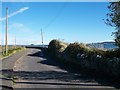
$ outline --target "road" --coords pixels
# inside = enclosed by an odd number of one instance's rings
[[[104,84],[101,83],[93,78],[89,77],[90,76],[80,74],[77,70],[72,69],[70,65],[65,65],[61,63],[56,60],[55,60],[48,58],[45,57],[40,49],[27,49],[25,51],[10,57],[6,60],[3,60],[4,65],[3,66],[4,72],[8,74],[9,71],[10,73],[12,69],[12,75],[15,79],[14,78],[15,83],[11,86],[13,86],[15,90],[15,88],[27,88],[25,89],[32,88],[68,88],[101,88],[105,90],[107,89],[112,90],[114,89],[114,87]],[[7,65],[6,63],[7,61]]]
[[[28,49],[26,53],[18,60],[17,61],[14,66],[14,75],[17,79],[15,81],[14,88],[47,88],[110,88],[108,89],[113,88],[109,86],[105,86],[100,84],[94,80],[94,79],[87,76],[82,75],[77,73],[78,72],[72,72],[75,70],[70,70],[70,66],[66,66],[66,67],[60,63],[54,60],[44,57],[44,56],[41,50],[37,49]]]
[[[15,63],[20,57],[26,53],[26,51],[21,51],[19,52],[14,54],[1,60],[0,61],[0,67],[1,65],[0,69],[1,67],[0,75],[0,79],[2,82],[0,83],[0,87],[2,87],[2,86],[6,88],[11,88],[12,87],[12,83],[13,71],[13,67]],[[1,79],[2,79],[3,80],[1,80]]]

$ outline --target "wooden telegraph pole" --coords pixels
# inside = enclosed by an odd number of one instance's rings
[[[5,43],[6,41],[5,46],[5,53],[7,56],[8,50],[8,7],[6,7],[6,35],[5,36],[6,40]]]
[[[16,35],[15,37],[15,49],[16,47]]]
[[[42,28],[41,30],[41,37],[42,43],[42,47],[44,47],[43,41],[43,37]]]

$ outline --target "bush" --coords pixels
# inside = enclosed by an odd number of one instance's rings
[[[105,53],[105,57],[108,58],[114,58],[115,57],[120,58],[120,49],[119,48],[117,49],[111,50],[107,50]]]
[[[106,50],[97,49],[89,47],[84,44],[80,43],[81,44],[77,43],[73,43],[69,44],[69,45],[63,42],[56,40],[52,40],[49,45],[48,48],[49,51],[51,55],[60,59],[71,62],[75,64],[78,64],[81,68],[85,69],[94,70],[96,72],[100,72],[105,73],[111,76],[119,77],[120,75],[120,49],[110,50],[104,51]]]
[[[49,43],[48,47],[48,51],[50,55],[57,57],[59,53],[60,55],[62,51],[63,52],[67,46],[68,44],[62,42],[57,40],[53,40]]]

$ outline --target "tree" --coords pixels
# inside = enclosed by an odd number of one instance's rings
[[[116,45],[120,47],[120,1],[116,2],[110,2],[110,6],[109,4],[108,8],[110,11],[111,12],[107,13],[107,18],[105,22],[106,24],[111,26],[114,27],[115,27],[116,31],[114,32],[113,33],[115,37],[115,39]]]

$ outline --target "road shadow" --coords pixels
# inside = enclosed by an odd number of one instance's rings
[[[14,90],[13,87],[10,87],[6,85],[0,85],[0,88],[3,88],[0,90]]]
[[[87,79],[89,83],[90,82],[95,81],[102,85],[106,86],[110,86],[114,87],[118,89],[120,89],[120,83],[118,79],[116,82],[116,80],[110,77],[102,75],[102,73],[99,75],[91,71],[81,70],[81,68],[76,65],[74,65],[70,63],[67,62],[67,63],[60,60],[59,59],[57,60],[48,56],[44,56],[43,58],[45,58],[41,61],[37,63],[39,63],[52,66],[55,66],[62,69],[68,71],[66,72],[73,73],[75,77],[75,75],[77,75],[81,77],[82,78],[77,77],[78,80],[84,80],[86,83]]]
[[[43,57],[44,56],[42,52],[43,51],[39,51],[37,52],[32,54],[28,54],[28,56],[37,57]]]
[[[33,71],[35,72],[31,71],[14,71],[10,69],[5,69],[7,70],[2,70],[2,74],[10,77],[11,76],[16,77],[16,79],[28,80],[25,82],[21,82],[17,81],[14,83],[18,84],[17,83],[21,84],[19,83],[24,84],[42,84],[57,85],[71,85],[76,86],[74,85],[87,86],[111,86],[117,88],[115,89],[120,89],[120,86],[117,84],[107,83],[104,81],[95,79],[95,78],[88,77],[81,74],[72,73],[68,72],[56,71]],[[98,84],[94,84],[90,84],[91,82],[93,83],[94,81],[96,82],[97,80]],[[43,82],[32,82],[32,80],[35,81],[45,81]],[[86,84],[81,84],[81,83],[85,83]],[[46,81],[50,81],[50,82],[48,82]],[[52,83],[51,80],[53,81]],[[57,81],[59,82],[56,82]],[[63,82],[65,83],[62,83]]]
[[[54,71],[43,71],[39,72],[35,71],[35,72],[19,71],[5,70],[3,70],[4,74],[8,74],[8,73],[6,72],[10,72],[11,72],[12,76],[14,73],[14,77],[16,77],[23,80],[27,80],[28,81],[22,82],[17,81],[14,83],[18,84],[16,83],[21,84],[19,83],[24,84],[41,84],[56,85],[68,85],[77,86],[75,85],[79,86],[77,85],[82,86],[107,86],[109,85],[94,84],[89,84],[90,80],[89,82],[89,79],[83,76],[76,74],[66,72]],[[29,80],[40,81],[42,82],[35,82],[29,81]],[[57,81],[59,82],[48,82],[48,80]],[[81,83],[83,82],[86,84]],[[9,74],[9,75],[11,74],[9,73]]]
[[[0,74],[8,78],[14,77],[13,76],[13,69],[4,69],[0,71]]]
[[[82,82],[86,83],[85,86],[86,85],[91,85],[90,84],[86,84],[88,83],[91,82],[99,82],[97,83],[101,86],[110,86],[114,87],[118,89],[120,89],[120,85],[119,83],[115,83],[110,80],[108,79],[110,78],[104,77],[96,77],[94,73],[95,72],[87,73],[82,73],[85,72],[80,69],[81,68],[76,67],[73,65],[69,63],[63,63],[62,61],[53,59],[53,58],[48,57],[43,55],[43,52],[39,51],[38,52],[31,54],[27,55],[33,57],[38,57],[43,58],[42,61],[36,62],[38,63],[47,65],[52,66],[56,66],[58,68],[63,69],[63,71],[38,71],[40,72],[36,71],[35,72],[31,71],[14,71],[9,69],[3,70],[2,69],[2,73],[5,75],[12,76],[19,78],[23,80],[36,80],[34,81],[42,80],[46,81],[49,80],[65,82],[69,84],[68,82],[72,82],[75,83],[77,82],[78,84],[75,85],[81,85],[83,84],[79,84]],[[35,84],[34,82],[15,82],[18,83]],[[40,84],[52,84],[50,83],[37,83]],[[61,85],[62,85],[62,83],[58,83]],[[92,86],[93,85],[94,87],[94,84],[91,84]],[[54,84],[56,83],[51,83]]]
[[[2,70],[2,74],[7,77],[13,77],[11,76],[22,78],[20,79],[27,80],[54,80],[68,82],[76,81],[80,82],[78,81],[82,82],[80,81],[85,81],[85,79],[87,83],[88,81],[89,83],[88,78],[84,77],[84,76],[72,73],[59,71],[43,71],[39,72],[35,71],[34,72],[28,71],[14,71],[10,69],[5,69],[7,70]]]

